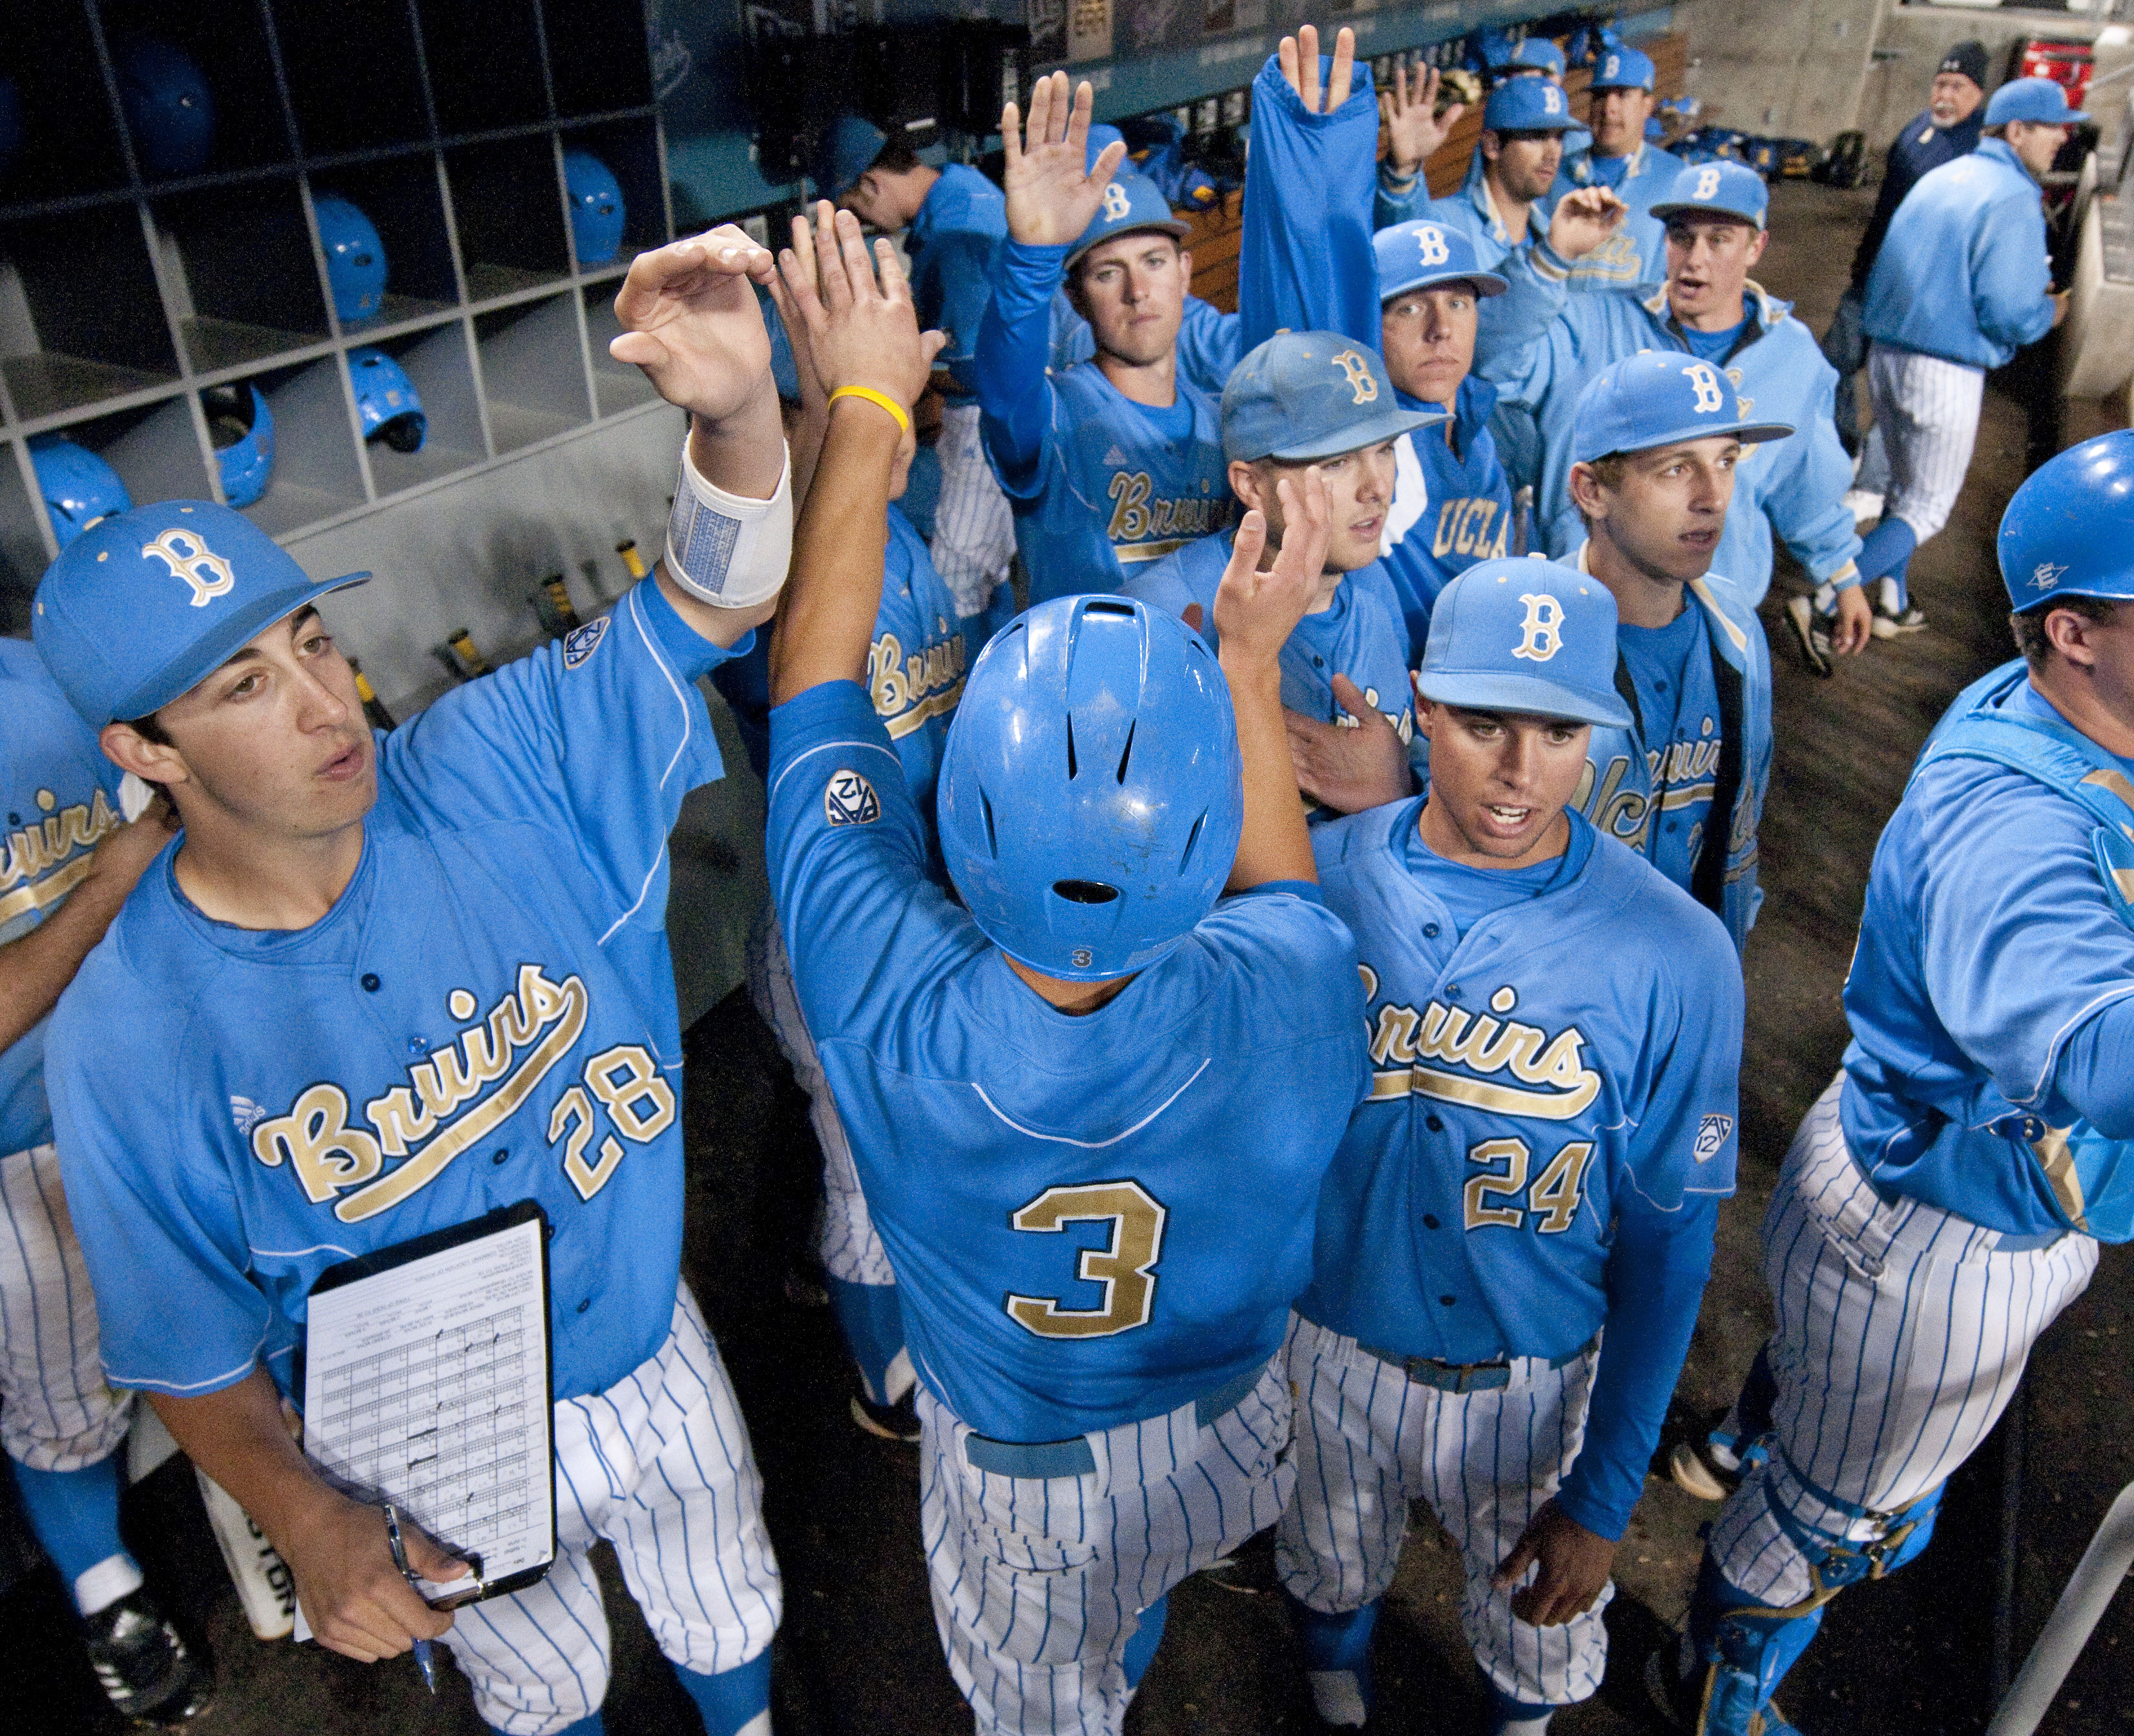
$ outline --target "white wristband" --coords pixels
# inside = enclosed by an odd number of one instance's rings
[[[754,606],[777,595],[787,577],[792,548],[791,462],[789,447],[775,494],[767,500],[731,495],[705,479],[692,463],[685,435],[664,556],[668,573],[688,594],[714,607],[738,609]]]

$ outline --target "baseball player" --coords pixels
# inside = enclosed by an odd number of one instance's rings
[[[921,1519],[937,1626],[979,1731],[1116,1733],[1160,1632],[1168,1588],[1272,1523],[1288,1492],[1288,1394],[1275,1362],[1288,1300],[1307,1278],[1311,1203],[1362,1083],[1354,946],[1320,904],[1280,721],[1280,653],[1322,571],[1330,514],[1316,476],[1281,483],[1289,533],[1272,570],[1260,572],[1263,522],[1248,514],[1215,605],[1220,663],[1182,622],[1124,598],[1081,596],[1040,604],[997,635],[972,668],[939,774],[939,837],[960,905],[925,876],[924,839],[898,760],[863,690],[886,482],[900,431],[880,403],[840,403],[798,533],[794,576],[774,644],[770,866],[800,996],[900,1286],[924,1430]],[[837,241],[786,267],[826,376],[845,366],[892,403],[924,383],[916,330],[886,248],[878,292],[855,225],[841,215]],[[835,347],[812,311],[817,264],[829,306],[853,306],[855,341]]]
[[[1927,619],[1906,595],[1907,564],[1914,548],[1939,532],[1954,508],[1973,449],[1987,369],[2006,364],[2018,349],[2042,337],[2064,317],[2067,297],[2053,293],[2039,184],[2071,131],[2088,117],[2069,109],[2064,89],[2052,80],[2030,77],[2003,84],[1985,108],[1985,137],[1975,151],[1923,176],[1894,216],[1868,280],[1865,314],[1871,402],[1878,436],[1860,470],[1860,487],[1885,495],[1884,517],[1870,536],[1861,568],[1882,573],[1875,599],[1874,634],[1886,638],[1924,629]]]
[[[111,518],[76,539],[45,574],[33,609],[38,651],[110,759],[168,792],[186,830],[151,866],[52,1020],[46,1068],[66,1190],[102,1314],[104,1360],[113,1384],[143,1389],[181,1447],[255,1518],[288,1563],[309,1628],[331,1649],[369,1661],[442,1637],[453,1648],[486,1724],[524,1736],[599,1731],[608,1632],[586,1550],[603,1535],[711,1736],[768,1736],[769,1647],[781,1603],[754,1459],[722,1364],[678,1273],[683,1159],[678,1026],[664,920],[666,838],[687,789],[721,773],[709,720],[691,685],[766,619],[788,563],[790,486],[763,326],[745,276],[767,277],[771,258],[731,226],[639,256],[618,295],[616,352],[692,415],[664,561],[607,615],[490,677],[456,689],[390,735],[365,730],[350,668],[319,621],[317,601],[350,577],[315,581],[240,514],[205,502],[167,502]],[[558,1558],[536,1586],[442,1615],[397,1570],[380,1513],[321,1481],[283,1426],[312,1283],[326,1266],[532,1198],[548,1220]],[[411,1534],[412,1565],[432,1580],[455,1575],[445,1550]]]
[[[1646,124],[1654,110],[1655,70],[1651,58],[1636,49],[1612,46],[1605,50],[1594,68],[1590,90],[1591,146],[1566,153],[1550,194],[1551,203],[1576,189],[1599,186],[1613,190],[1629,209],[1625,220],[1607,242],[1572,265],[1571,287],[1581,290],[1614,289],[1650,292],[1668,275],[1664,222],[1651,208],[1659,200],[1672,197],[1680,160],[1646,138]]]
[[[1741,164],[1721,162],[1685,166],[1653,214],[1666,224],[1668,282],[1650,295],[1568,296],[1555,287],[1556,317],[1537,330],[1535,321],[1480,359],[1480,370],[1507,398],[1533,410],[1545,450],[1536,515],[1543,541],[1552,554],[1569,553],[1584,534],[1567,484],[1578,397],[1594,374],[1642,350],[1688,354],[1709,362],[1722,374],[1743,418],[1794,427],[1794,436],[1745,451],[1734,480],[1733,502],[1712,563],[1760,603],[1770,582],[1774,528],[1809,573],[1829,588],[1838,617],[1832,647],[1849,655],[1866,644],[1869,605],[1858,593],[1860,541],[1842,499],[1852,474],[1829,415],[1833,376],[1809,332],[1747,274],[1766,246],[1767,190],[1760,176]],[[1556,275],[1550,261],[1535,258],[1538,284]],[[1531,302],[1536,314],[1552,304],[1538,293]]]
[[[1851,280],[1823,340],[1823,352],[1839,376],[1834,411],[1840,436],[1850,453],[1860,449],[1853,378],[1866,363],[1866,338],[1861,324],[1867,282],[1892,218],[1910,190],[1924,174],[1975,149],[1981,137],[1987,58],[1983,43],[1972,39],[1956,44],[1943,56],[1932,82],[1929,106],[1906,124],[1888,148],[1874,213],[1855,253]]]
[[[1221,414],[1229,485],[1243,507],[1263,516],[1269,559],[1285,545],[1288,528],[1280,485],[1285,476],[1296,487],[1307,465],[1319,471],[1330,499],[1332,527],[1312,599],[1282,654],[1282,702],[1286,710],[1333,726],[1366,707],[1382,714],[1405,745],[1412,736],[1406,630],[1378,551],[1394,485],[1398,441],[1445,421],[1442,410],[1403,407],[1377,353],[1333,331],[1307,331],[1270,337],[1242,361],[1223,395]],[[1162,612],[1206,624],[1210,643],[1219,644],[1213,608],[1223,576],[1234,560],[1238,533],[1230,531],[1196,542],[1129,576],[1122,591]]]
[[[47,1015],[171,832],[165,804],[126,822],[120,778],[27,644],[0,638],[0,705],[10,721],[0,745],[0,809],[7,821],[0,863],[0,1430],[28,1523],[71,1597],[100,1685],[120,1714],[165,1728],[183,1723],[206,1707],[215,1682],[211,1660],[188,1646],[162,1614],[119,1536],[119,1450],[132,1417],[132,1395],[109,1386],[101,1364],[96,1307],[63,1196],[43,1078]]]
[[[1927,1546],[1943,1486],[2001,1415],[2039,1334],[2089,1280],[2101,1241],[2134,1236],[2126,1140],[2133,1136],[2134,948],[2124,788],[2134,755],[2125,603],[2134,596],[2134,435],[2120,432],[2070,449],[2034,473],[2009,504],[1997,548],[2021,656],[1966,688],[1935,729],[1876,851],[1845,1001],[1852,1038],[1838,1075],[1807,1116],[1784,1161],[1762,1235],[1778,1324],[1763,1357],[1778,1386],[1768,1455],[1745,1477],[1712,1527],[1678,1658],[1658,1657],[1649,1676],[1683,1727],[1708,1733],[1791,1732],[1770,1697],[1843,1586],[1900,1568]]]
[[[1552,563],[1509,558],[1470,567],[1440,596],[1417,683],[1418,725],[1432,739],[1428,793],[1319,828],[1313,842],[1325,899],[1358,937],[1371,1080],[1320,1195],[1313,1281],[1296,1303],[1286,1354],[1296,1409],[1297,1493],[1282,1518],[1277,1550],[1322,1728],[1364,1726],[1371,1711],[1370,1635],[1397,1567],[1411,1499],[1426,1499],[1460,1546],[1466,1579],[1461,1623],[1488,1688],[1489,1731],[1539,1736],[1555,1707],[1591,1695],[1604,1671],[1613,1551],[1637,1499],[1709,1272],[1717,1202],[1732,1191],[1744,990],[1719,922],[1569,806],[1588,766],[1587,731],[1632,724],[1618,687],[1614,603],[1605,586]]]
[[[1191,265],[1178,242],[1188,232],[1153,183],[1139,176],[1117,177],[1124,142],[1106,147],[1090,168],[1085,150],[1091,97],[1086,81],[1069,99],[1065,74],[1052,74],[1033,88],[1026,135],[1012,103],[1002,112],[1009,239],[1002,246],[973,360],[987,450],[1011,505],[1032,600],[1117,587],[1124,572],[1231,523],[1215,400],[1180,371],[1177,341]],[[1094,359],[1049,375],[1050,304],[1062,280],[1095,335]]]
[[[972,359],[978,330],[990,294],[992,258],[1007,229],[1001,190],[975,168],[954,162],[939,169],[920,161],[905,136],[892,137],[858,115],[846,113],[827,128],[813,176],[819,191],[884,233],[900,233],[910,264],[913,294],[925,326],[949,334],[935,383],[944,398],[936,451],[943,475],[930,552],[964,616],[983,613],[1005,583],[1015,544],[1011,513],[983,451]]]

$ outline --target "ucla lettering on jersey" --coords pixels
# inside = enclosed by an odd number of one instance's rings
[[[1470,497],[1445,501],[1440,507],[1431,552],[1440,561],[1454,555],[1462,557],[1466,565],[1504,556],[1507,549],[1511,516],[1495,499]]]

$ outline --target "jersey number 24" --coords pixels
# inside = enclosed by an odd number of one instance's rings
[[[1062,1298],[1009,1295],[1004,1305],[1011,1319],[1035,1335],[1058,1339],[1112,1336],[1147,1324],[1151,1317],[1157,1280],[1153,1270],[1159,1260],[1168,1210],[1135,1180],[1124,1179],[1049,1188],[1011,1214],[1011,1227],[1022,1232],[1058,1233],[1072,1222],[1109,1222],[1109,1236],[1104,1247],[1080,1249],[1074,1273],[1077,1280],[1101,1287],[1098,1305],[1089,1309],[1062,1306]]]

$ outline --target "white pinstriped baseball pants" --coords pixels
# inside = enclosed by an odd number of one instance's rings
[[[55,1148],[48,1143],[0,1158],[0,1439],[10,1456],[34,1469],[67,1473],[99,1462],[117,1449],[131,1423],[133,1395],[109,1386],[101,1362],[99,1329],[89,1280],[69,1215]]]
[[[1185,1578],[1231,1552],[1275,1521],[1290,1493],[1290,1397],[1276,1358],[1244,1401],[1203,1428],[1190,1403],[1166,1415],[1088,1435],[1097,1469],[1084,1476],[1021,1479],[971,1467],[963,1445],[972,1432],[920,1382],[916,1398],[922,1435],[921,1523],[935,1622],[952,1674],[973,1712],[978,1736],[1118,1736],[1132,1698],[1122,1661],[1142,1613]]]
[[[943,475],[929,552],[936,569],[954,595],[959,615],[974,615],[987,605],[997,586],[1006,579],[1015,547],[1012,511],[983,451],[980,435],[980,407],[975,403],[945,405],[935,449]]]
[[[1972,454],[1982,403],[1983,369],[1875,342],[1869,349],[1868,371],[1874,426],[1854,487],[1885,496],[1885,516],[1904,518],[1922,545],[1945,526],[1959,495]]]
[[[1812,1594],[1811,1563],[1771,1513],[1774,1501],[1816,1531],[1863,1543],[1879,1541],[1886,1528],[1873,1514],[1895,1514],[1938,1488],[1977,1448],[2012,1396],[2036,1338],[2086,1286],[2098,1260],[2095,1240],[2071,1232],[2048,1247],[2002,1251],[1997,1233],[1915,1200],[1886,1205],[1870,1186],[1847,1149],[1838,1115],[1842,1073],[1808,1113],[1789,1151],[1762,1230],[1765,1275],[1776,1301],[1778,1324],[1767,1351],[1779,1391],[1774,1419],[1779,1450],[1731,1497],[1710,1535],[1709,1550],[1730,1584],[1774,1608],[1796,1605]],[[1857,1517],[1825,1497],[1872,1512]]]
[[[1456,1395],[1414,1382],[1346,1338],[1294,1314],[1285,1354],[1296,1410],[1296,1493],[1282,1517],[1276,1551],[1284,1589],[1307,1607],[1330,1613],[1358,1608],[1385,1594],[1395,1576],[1412,1498],[1426,1499],[1460,1548],[1465,1582],[1460,1614],[1463,1631],[1483,1671],[1505,1695],[1526,1704],[1567,1705],[1596,1691],[1605,1666],[1607,1638],[1601,1613],[1615,1593],[1610,1581],[1590,1609],[1564,1625],[1538,1628],[1512,1614],[1510,1591],[1492,1588],[1490,1577],[1578,1454],[1597,1351],[1551,1370],[1545,1358],[1514,1358],[1506,1386]]]
[[[726,1370],[685,1285],[678,1288],[670,1334],[656,1354],[606,1391],[554,1406],[558,1555],[547,1578],[529,1590],[462,1608],[445,1639],[472,1683],[480,1716],[509,1736],[548,1736],[589,1715],[604,1700],[610,1670],[610,1635],[587,1550],[602,1536],[613,1544],[626,1583],[663,1653],[678,1666],[702,1674],[722,1674],[757,1656],[770,1644],[783,1610],[780,1577],[761,1518],[761,1481]]]

